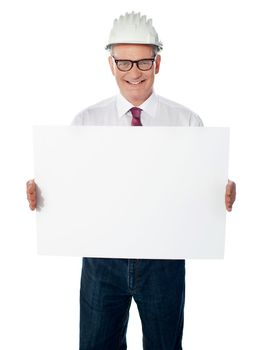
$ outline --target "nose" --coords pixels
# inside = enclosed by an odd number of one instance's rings
[[[136,62],[134,62],[132,67],[130,71],[129,72],[132,77],[137,78],[135,77],[140,77],[142,75],[142,71],[138,69]]]

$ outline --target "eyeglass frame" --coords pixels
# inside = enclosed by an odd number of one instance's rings
[[[138,60],[132,61],[134,60],[124,59],[116,59],[113,55],[112,57],[116,64],[116,66],[119,71],[126,72],[130,71],[133,67],[134,64],[136,64],[137,68],[142,71],[147,71],[151,70],[154,62],[155,62],[156,58],[156,56],[155,56],[152,58],[145,58]],[[131,67],[127,70],[121,70],[118,66],[118,62],[121,62],[119,61],[124,61],[129,62],[131,63]],[[142,61],[151,61],[151,68],[142,70],[144,69],[139,68],[139,62],[141,62]]]

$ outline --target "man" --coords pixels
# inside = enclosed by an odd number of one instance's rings
[[[80,350],[119,350],[126,349],[126,332],[132,296],[136,302],[142,323],[143,335],[143,346],[145,350],[182,350],[182,344],[185,292],[185,260],[102,259],[94,258],[83,258],[83,263],[80,294]],[[133,13],[127,14],[114,21],[107,48],[110,52],[109,64],[120,91],[119,95],[103,101],[81,112],[74,120],[74,125],[106,125],[143,126],[156,125],[179,126],[203,126],[202,121],[197,115],[181,105],[154,94],[153,89],[155,74],[159,73],[161,61],[161,57],[158,53],[163,48],[152,25],[151,20],[147,21],[145,16]],[[235,198],[235,183],[228,181],[225,197],[226,210],[231,211]],[[27,183],[27,192],[30,207],[33,211],[37,207],[36,186],[33,180]]]

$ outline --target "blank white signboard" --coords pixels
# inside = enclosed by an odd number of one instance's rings
[[[119,258],[168,259],[197,258],[223,258],[225,242],[225,225],[226,213],[224,196],[228,177],[229,128],[177,127],[153,127],[73,126],[62,127],[46,126],[36,126],[34,130],[34,148],[35,180],[38,187],[37,230],[38,253],[46,255],[56,255]]]

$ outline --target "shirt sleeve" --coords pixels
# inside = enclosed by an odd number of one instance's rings
[[[71,126],[79,126],[83,125],[83,119],[82,114],[78,114],[73,120],[71,124]]]
[[[201,119],[197,114],[193,113],[192,113],[190,117],[189,126],[194,127],[203,127],[204,125]]]

